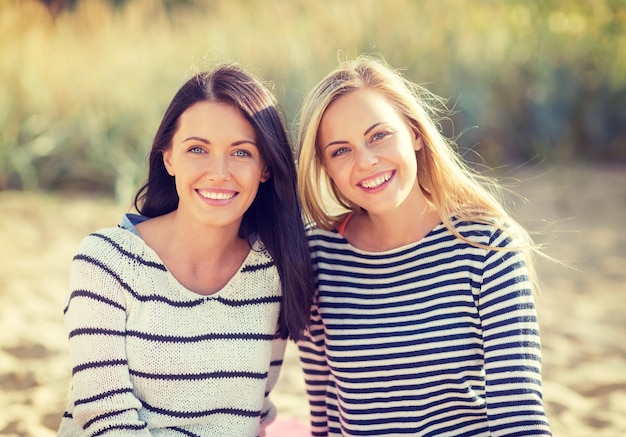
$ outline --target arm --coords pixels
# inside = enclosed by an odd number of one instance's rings
[[[275,420],[276,414],[276,408],[270,399],[270,394],[277,382],[282,365],[284,357],[287,340],[276,336],[272,342],[272,353],[266,388],[261,417],[259,434],[261,437],[265,435],[265,429]]]
[[[542,400],[541,373],[541,355],[538,322],[524,256],[521,252],[501,251],[487,251],[479,307],[483,330],[487,411],[491,436],[551,436],[550,428],[546,417]],[[496,232],[490,245],[503,247],[510,243],[503,234]]]
[[[301,365],[304,373],[307,396],[310,408],[310,418],[313,437],[324,437],[328,435],[328,422],[326,408],[326,395],[329,382],[329,368],[326,359],[325,351],[324,328],[323,322],[316,302],[314,302],[311,313],[311,321],[309,330],[298,344]]]
[[[105,430],[130,436],[150,436],[144,421],[139,420],[137,411],[142,406],[140,401],[133,395],[125,350],[126,311],[125,307],[124,288],[129,282],[126,270],[131,263],[128,258],[122,260],[122,255],[107,242],[95,236],[88,236],[83,241],[72,263],[70,274],[70,294],[64,314],[65,324],[69,337],[69,346],[72,374],[73,421],[85,430],[83,435],[106,434]]]

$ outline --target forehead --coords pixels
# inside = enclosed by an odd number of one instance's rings
[[[372,124],[381,122],[392,123],[399,121],[403,121],[403,117],[389,99],[382,93],[374,89],[366,88],[354,91],[339,97],[330,104],[323,113],[320,124],[320,134],[332,133],[328,131],[341,131],[353,127],[357,128],[368,127]]]
[[[177,131],[181,132],[188,131],[197,131],[214,132],[215,134],[226,133],[233,135],[239,135],[249,137],[255,137],[255,132],[253,127],[250,122],[246,119],[237,106],[222,102],[202,101],[194,104],[185,110],[179,117]]]

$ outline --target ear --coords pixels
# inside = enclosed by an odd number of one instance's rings
[[[416,130],[414,130],[414,141],[413,139],[414,145],[414,150],[417,151],[421,150],[423,147],[423,140],[421,134]]]
[[[167,171],[170,176],[175,176],[175,174],[172,163],[172,152],[170,147],[169,149],[165,150],[162,152],[164,165]]]
[[[268,167],[264,167],[264,168],[261,174],[260,182],[263,183],[267,181],[271,177],[271,173]]]

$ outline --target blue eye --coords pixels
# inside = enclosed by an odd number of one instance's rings
[[[337,149],[330,155],[333,157],[341,155],[349,151],[350,150],[346,147],[341,147]]]
[[[382,139],[387,136],[387,133],[385,132],[378,132],[372,136],[372,141],[374,141]]]
[[[247,151],[245,150],[237,150],[234,152],[234,156],[241,158],[247,157],[252,155]]]
[[[194,154],[200,154],[204,152],[204,149],[201,147],[197,146],[189,148],[189,152],[190,152]]]

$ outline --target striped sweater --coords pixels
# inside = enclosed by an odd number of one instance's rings
[[[283,357],[286,341],[275,338],[281,295],[279,276],[270,256],[257,240],[237,274],[218,292],[209,296],[198,295],[183,287],[169,272],[155,252],[143,242],[131,225],[129,229],[117,228],[106,229],[87,236],[81,244],[71,266],[69,297],[64,311],[72,368],[71,398],[57,436],[150,436],[169,437],[218,436],[240,437],[264,435],[264,428],[275,418],[275,409],[268,396],[277,379]]]
[[[487,250],[463,242],[441,223],[420,241],[387,252],[371,253],[354,248],[336,231],[309,230],[309,240],[318,278],[318,288],[309,335],[299,346],[310,406],[313,436],[551,436],[542,401],[539,334],[536,314],[523,255],[518,252]],[[505,247],[512,244],[501,232],[488,225],[456,222],[456,229],[471,241],[494,247]]]

